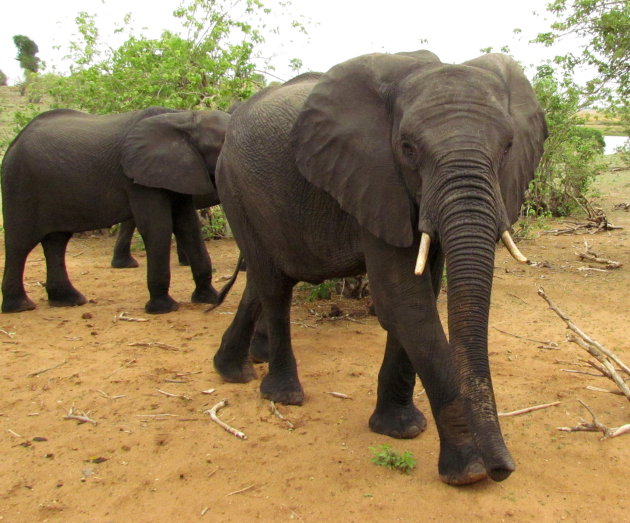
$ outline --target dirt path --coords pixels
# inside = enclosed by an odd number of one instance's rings
[[[193,282],[188,268],[174,266],[173,295],[183,303],[178,313],[149,318],[142,309],[147,297],[143,257],[140,270],[115,270],[108,267],[114,239],[106,237],[72,239],[67,257],[72,281],[92,302],[77,309],[53,309],[47,305],[41,283],[45,277],[41,249],[31,254],[25,274],[29,292],[39,307],[34,312],[0,316],[0,381],[3,393],[0,402],[0,519],[4,521],[279,521],[469,521],[620,521],[628,519],[630,436],[601,441],[596,433],[560,433],[556,427],[577,425],[587,415],[577,398],[589,404],[606,424],[616,426],[630,422],[630,405],[623,397],[586,390],[587,385],[612,388],[606,379],[564,372],[586,354],[564,340],[564,326],[535,293],[540,285],[587,332],[629,362],[630,213],[612,210],[612,204],[630,200],[630,172],[602,177],[602,207],[621,231],[585,236],[539,236],[520,245],[533,260],[548,261],[549,268],[519,267],[500,250],[497,256],[490,329],[490,355],[499,410],[506,411],[559,400],[559,406],[501,421],[507,443],[517,463],[517,471],[504,483],[485,482],[463,489],[442,484],[437,477],[438,439],[425,394],[417,387],[417,404],[430,417],[428,430],[415,440],[397,441],[369,432],[366,423],[373,407],[385,336],[374,317],[363,316],[367,303],[333,299],[344,312],[358,312],[351,320],[321,321],[311,311],[329,311],[331,301],[308,303],[300,292],[293,311],[293,341],[307,398],[304,407],[279,407],[294,428],[273,415],[258,393],[259,380],[245,385],[224,384],[212,369],[211,358],[237,306],[244,275],[221,308],[206,314],[204,306],[188,304]],[[369,448],[385,443],[414,454],[418,465],[408,476],[373,465]],[[607,272],[585,271],[573,251],[581,251],[586,239],[597,253],[624,263],[623,269]],[[238,255],[232,241],[215,241],[207,244],[220,278],[230,273]],[[213,424],[204,411],[223,398],[230,401],[220,416],[249,437],[243,442]],[[97,421],[96,425],[63,419],[72,407]],[[559,350],[549,350],[528,339],[559,343]],[[116,319],[122,313],[149,321],[133,322]],[[353,397],[347,401],[325,393],[339,391]],[[158,390],[187,397],[168,397]],[[201,391],[216,388],[210,396]]]

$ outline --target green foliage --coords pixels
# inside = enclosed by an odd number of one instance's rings
[[[548,5],[548,9],[556,18],[549,31],[538,35],[536,41],[549,46],[566,37],[577,36],[581,44],[578,52],[555,57],[555,61],[568,77],[572,77],[576,71],[587,72],[591,77],[580,90],[583,106],[602,103],[619,116],[628,136],[630,133],[630,46],[630,2],[625,0],[555,0]]]
[[[201,220],[201,224],[202,235],[204,239],[208,240],[225,238],[228,234],[228,223],[222,208],[221,206],[215,206],[206,209],[200,210],[199,215]]]
[[[583,199],[594,177],[603,170],[603,138],[600,133],[583,127],[584,120],[578,115],[580,104],[580,89],[566,76],[558,80],[556,71],[549,65],[539,66],[533,81],[533,85],[539,100],[545,111],[549,134],[545,144],[545,151],[529,189],[529,197],[524,208],[524,215],[529,216],[549,215],[558,216],[567,216],[579,207],[579,201]]]
[[[8,81],[8,78],[6,74],[1,70],[0,71],[0,86],[6,86]]]
[[[21,35],[15,35],[13,38],[14,43],[17,48],[18,52],[16,59],[20,62],[20,67],[24,70],[26,74],[31,73],[37,73],[40,63],[40,59],[35,56],[39,51],[37,44],[27,36]]]
[[[400,454],[393,450],[391,446],[384,444],[379,447],[369,447],[373,455],[372,462],[378,465],[407,474],[416,466],[416,460],[410,452],[406,451],[402,454]]]
[[[95,16],[82,11],[76,18],[78,37],[71,43],[68,58],[73,63],[69,77],[60,77],[56,85],[49,89],[57,105],[82,109],[92,113],[107,113],[133,110],[155,105],[185,109],[219,108],[226,110],[235,101],[245,99],[264,86],[264,79],[255,68],[256,50],[263,41],[264,18],[272,12],[259,0],[186,0],[173,14],[181,23],[181,34],[164,31],[159,38],[151,39],[133,33],[128,16],[119,32],[127,37],[119,48],[103,51]]]
[[[339,280],[335,279],[325,281],[317,285],[315,285],[304,283],[301,288],[307,290],[309,293],[307,297],[307,302],[312,302],[316,300],[330,300],[332,296],[336,291],[336,287]]]

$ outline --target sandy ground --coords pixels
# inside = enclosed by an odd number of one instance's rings
[[[163,316],[147,316],[142,309],[147,297],[143,253],[138,253],[141,269],[114,270],[108,266],[114,239],[106,236],[72,239],[67,257],[71,278],[91,302],[80,308],[49,308],[41,283],[45,278],[43,256],[39,248],[30,255],[26,272],[27,289],[39,308],[32,312],[0,316],[0,378],[3,392],[0,402],[0,519],[4,521],[244,521],[256,520],[349,521],[530,521],[619,521],[628,519],[630,435],[601,441],[600,434],[559,432],[556,427],[577,425],[581,417],[590,418],[577,399],[583,399],[611,428],[630,422],[629,402],[624,397],[588,390],[586,386],[615,387],[607,379],[562,371],[573,368],[587,353],[565,340],[565,326],[536,293],[539,286],[586,332],[630,362],[628,305],[630,254],[630,213],[612,210],[613,204],[630,201],[630,174],[627,170],[602,177],[600,203],[611,221],[626,228],[605,234],[557,236],[537,233],[520,245],[532,259],[548,262],[548,267],[519,267],[500,250],[497,255],[490,329],[490,358],[500,412],[557,401],[557,406],[524,415],[502,418],[503,431],[518,468],[505,483],[484,482],[463,489],[446,486],[437,477],[438,438],[421,384],[417,388],[417,405],[430,417],[427,431],[414,440],[394,440],[370,432],[366,424],[375,402],[376,380],[386,337],[374,317],[366,316],[367,301],[306,301],[306,291],[298,291],[293,310],[293,340],[306,397],[304,407],[278,407],[290,424],[276,417],[258,393],[259,379],[246,385],[225,384],[212,368],[211,359],[236,308],[246,275],[242,274],[222,308],[206,314],[204,306],[187,303],[193,286],[189,268],[174,265],[172,293],[182,304],[179,311]],[[415,455],[418,466],[408,475],[373,465],[369,448],[386,443]],[[232,271],[237,255],[233,241],[208,242],[218,282]],[[600,255],[625,263],[622,269],[604,272],[577,270],[588,265],[576,258],[586,239]],[[241,441],[214,424],[204,412],[222,399],[229,400],[220,417],[248,435]],[[334,303],[352,317],[339,320],[321,319]],[[86,413],[96,424],[63,419],[71,409]],[[342,399],[326,394],[334,390],[353,398]],[[140,322],[117,320],[122,312]],[[542,347],[549,341],[559,344],[557,351]],[[258,365],[259,376],[265,374],[266,365]]]
[[[308,302],[306,290],[297,291],[293,313],[293,340],[306,397],[304,407],[279,407],[287,422],[276,417],[258,394],[259,379],[247,385],[225,384],[213,370],[211,359],[236,309],[246,275],[242,275],[221,309],[205,314],[205,306],[188,304],[193,282],[188,268],[173,266],[172,295],[182,303],[180,311],[164,316],[147,316],[142,309],[147,297],[143,253],[139,251],[140,269],[114,270],[109,265],[114,239],[106,236],[72,239],[67,259],[72,280],[91,302],[77,309],[49,308],[41,282],[45,280],[43,256],[39,247],[30,255],[26,272],[27,289],[39,307],[33,312],[0,316],[0,520],[9,522],[56,521],[98,522],[117,521],[404,521],[626,521],[629,513],[630,435],[601,441],[600,434],[559,432],[557,426],[574,426],[589,415],[577,400],[584,400],[610,428],[630,423],[630,407],[624,397],[588,390],[587,386],[614,388],[610,380],[561,370],[589,370],[578,365],[587,353],[565,340],[565,326],[536,293],[540,286],[583,330],[630,362],[629,321],[630,213],[612,210],[615,203],[630,202],[630,171],[601,176],[599,202],[611,221],[625,229],[596,235],[552,236],[536,230],[520,246],[533,260],[548,262],[542,267],[519,267],[500,250],[497,255],[490,329],[490,356],[499,411],[508,411],[558,401],[558,406],[501,420],[504,433],[518,470],[504,483],[485,482],[459,489],[440,483],[437,474],[438,439],[422,386],[418,384],[416,402],[429,418],[427,431],[414,440],[394,440],[370,432],[366,423],[373,407],[385,336],[374,317],[366,316],[367,302],[342,300]],[[411,451],[417,460],[417,467],[407,476],[372,464],[370,448],[387,443],[400,452]],[[207,243],[216,268],[217,287],[232,270],[238,256],[232,240]],[[578,270],[588,265],[575,257],[587,240],[600,255],[625,263],[622,269],[604,272]],[[224,398],[230,403],[219,415],[248,436],[241,441],[212,422],[205,411]],[[4,88],[0,124],[5,133],[10,112],[22,103],[15,90]],[[350,316],[344,320],[322,319],[334,304]],[[88,415],[96,424],[63,419],[71,409]],[[334,391],[349,395],[353,399],[341,399],[326,393]],[[121,314],[147,322],[118,320]],[[559,344],[557,350],[548,350],[549,341]],[[266,365],[258,365],[259,376],[265,375]],[[447,297],[441,296],[440,307],[444,312]]]

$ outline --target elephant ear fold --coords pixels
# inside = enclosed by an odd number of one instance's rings
[[[136,183],[143,186],[165,189],[184,194],[205,194],[213,189],[208,171],[203,158],[192,138],[197,125],[192,110],[183,112],[166,113],[144,119],[135,124],[128,133],[122,147],[122,156],[121,160],[124,173]]]
[[[519,64],[507,55],[499,54],[488,54],[466,63],[468,65],[488,70],[496,74],[505,82],[509,96],[509,112],[514,124],[514,136],[511,148],[499,174],[499,181],[510,225],[516,221],[529,184],[532,179],[543,152],[543,145],[547,135],[547,129],[544,114],[533,89]]]
[[[376,236],[392,245],[406,247],[412,244],[414,236],[414,205],[397,169],[392,150],[391,138],[392,120],[387,95],[393,85],[411,73],[431,63],[439,63],[439,59],[429,51],[395,55],[379,54],[365,55],[335,66],[320,78],[306,100],[294,127],[297,166],[305,178],[334,197],[344,211],[355,217],[360,224]]]

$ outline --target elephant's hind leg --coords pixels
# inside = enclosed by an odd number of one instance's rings
[[[175,201],[173,207],[173,227],[178,247],[183,250],[190,265],[195,283],[195,289],[191,298],[192,303],[201,303],[214,304],[218,303],[218,294],[212,285],[212,267],[210,258],[202,238],[199,220],[193,205],[192,199],[188,197]]]
[[[121,223],[119,229],[117,239],[114,248],[113,257],[110,265],[114,268],[133,268],[138,267],[138,262],[132,257],[130,249],[132,239],[135,228],[135,223],[133,219],[131,219]]]
[[[46,259],[47,271],[46,289],[48,296],[49,305],[58,307],[71,306],[77,306],[85,304],[87,300],[80,292],[75,289],[69,280],[65,262],[65,257],[67,245],[72,235],[71,233],[59,232],[55,232],[47,234],[41,241]]]
[[[213,363],[216,370],[227,382],[246,383],[256,378],[256,373],[249,357],[249,348],[255,324],[260,314],[261,307],[260,302],[253,292],[250,284],[247,284],[237,310],[235,317],[223,336],[220,347],[214,357]]]
[[[2,313],[13,313],[36,309],[35,303],[29,299],[24,289],[23,278],[26,260],[30,252],[36,243],[29,246],[21,244],[17,245],[9,238],[8,232],[5,236],[5,265],[2,286],[3,299],[2,304]]]

